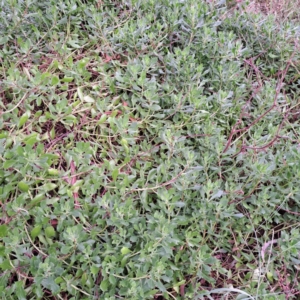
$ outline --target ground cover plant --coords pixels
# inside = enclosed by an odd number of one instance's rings
[[[219,1],[169,0],[130,1],[30,0],[1,0],[0,5],[0,222],[0,299],[298,299],[300,288],[299,278],[300,262],[299,218],[300,214],[299,77],[299,32],[298,11],[286,1],[285,14],[266,14],[249,9],[249,3]]]

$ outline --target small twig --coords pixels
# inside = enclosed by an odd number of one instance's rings
[[[102,279],[102,276],[101,269],[98,273],[97,279],[96,280],[95,285],[98,287]],[[99,291],[96,287],[95,295],[96,299],[99,299]]]
[[[278,80],[276,87],[275,95],[272,106],[268,109],[261,115],[252,122],[247,126],[243,128],[239,129],[236,129],[238,125],[242,124],[242,118],[245,112],[246,107],[248,106],[261,87],[255,90],[251,96],[243,107],[238,120],[231,130],[228,140],[223,151],[223,153],[227,152],[228,149],[232,143],[233,136],[238,133],[246,132],[277,106],[277,100],[283,84],[285,78],[288,70],[292,62],[292,60],[296,52],[297,51],[294,51],[291,56],[284,70],[280,73],[281,77]],[[279,131],[277,134],[270,144],[263,146],[262,149],[263,149],[270,146],[277,140]],[[253,59],[249,61],[246,62],[249,64],[254,68],[255,72],[259,72],[257,68],[253,63]],[[281,129],[281,127],[283,123],[284,122],[282,122],[280,126]],[[286,116],[283,120],[284,121],[286,120]],[[261,148],[257,148],[258,150]]]
[[[76,171],[76,169],[74,161],[72,160],[70,164],[71,175],[73,176],[69,177],[64,177],[63,179],[68,183],[73,186],[74,186],[77,180]],[[78,200],[78,192],[76,191],[73,192],[74,201],[74,205],[75,209],[79,209],[80,208],[80,204]]]
[[[29,91],[27,91],[20,100],[12,109],[4,111],[3,113],[2,111],[0,115],[5,114],[7,114],[13,111],[25,100],[29,93]]]
[[[24,224],[24,228],[29,240],[34,248],[40,253],[46,257],[48,257],[48,255],[46,254],[41,250],[37,247],[35,245],[31,238],[25,225]]]
[[[279,206],[277,206],[277,209],[279,209],[291,214],[295,215],[300,216],[300,213],[291,211],[283,208]]]
[[[70,133],[71,135],[71,131],[68,132],[60,135],[49,143],[49,144],[45,146],[47,150],[47,152],[53,148],[57,142],[58,142],[69,135]]]

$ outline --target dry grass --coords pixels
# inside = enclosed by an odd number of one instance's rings
[[[277,20],[281,22],[289,19],[298,20],[300,17],[300,0],[256,0],[252,1],[244,0],[233,0],[227,1],[227,5],[232,9],[238,9],[242,11],[253,13],[262,13],[265,15],[269,15],[271,14],[275,16]],[[212,3],[215,0],[211,0]]]

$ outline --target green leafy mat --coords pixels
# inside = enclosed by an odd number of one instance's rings
[[[224,3],[186,0],[130,1],[65,1],[8,0],[0,2],[0,221],[0,299],[297,299],[299,291],[299,206],[300,202],[299,93],[299,27],[294,19],[278,25],[274,17],[228,10]]]

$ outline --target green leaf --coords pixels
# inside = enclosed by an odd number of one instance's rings
[[[68,83],[73,81],[75,79],[72,77],[64,77],[62,80],[62,82],[67,82]]]
[[[119,174],[119,172],[118,168],[115,168],[112,172],[112,177],[113,181],[117,181],[116,180]]]
[[[104,292],[108,291],[108,289],[110,284],[108,279],[106,279],[102,281],[100,285],[100,289]]]
[[[128,141],[126,139],[122,138],[121,140],[121,144],[124,148],[126,153],[129,153]]]
[[[0,264],[0,268],[4,271],[13,269],[13,267],[10,262],[11,261],[7,259],[5,260]]]
[[[123,267],[127,264],[128,258],[127,256],[124,256],[121,261],[121,266]]]
[[[45,228],[45,233],[46,237],[51,238],[55,236],[56,234],[54,228],[55,227],[49,226]]]
[[[100,118],[98,122],[97,121],[97,125],[103,124],[107,119],[107,115],[105,114],[103,114]]]
[[[84,102],[90,103],[94,103],[95,101],[92,97],[87,95],[88,96],[84,96],[83,98]]]
[[[18,281],[14,284],[16,296],[18,297],[18,300],[26,300],[27,298],[26,299],[26,294],[23,286],[24,284],[24,282],[22,281]]]
[[[115,285],[117,282],[117,280],[115,276],[111,275],[109,275],[109,282],[113,285]]]
[[[39,194],[35,196],[29,204],[30,206],[34,206],[44,199],[45,199],[45,193],[39,193]]]
[[[77,122],[77,118],[73,115],[69,115],[67,116],[63,119],[64,124],[65,123],[68,124],[76,124]]]
[[[267,276],[268,280],[272,283],[274,279],[273,273],[271,272],[267,272]]]
[[[3,45],[7,43],[9,39],[9,37],[7,36],[2,36],[0,39],[0,45]]]
[[[121,251],[122,255],[125,255],[132,252],[131,251],[130,249],[126,247],[122,247]]]
[[[47,240],[45,239],[44,235],[40,234],[38,236],[39,241],[43,244],[47,246],[49,245]]]
[[[3,168],[5,169],[9,169],[10,168],[17,163],[16,162],[15,160],[6,160],[3,164]]]
[[[177,287],[182,285],[185,284],[186,280],[181,280],[181,281],[174,284],[173,287]]]
[[[55,137],[55,130],[54,125],[53,127],[50,131],[50,136],[53,140]]]
[[[24,139],[24,143],[27,145],[32,146],[38,141],[39,141],[39,138],[37,134],[34,134],[28,138]]]
[[[185,202],[179,201],[173,204],[177,207],[183,208],[181,207],[184,207],[186,205]]]
[[[83,96],[82,88],[78,87],[77,90],[78,95],[80,100],[83,101],[84,101],[84,94]]]
[[[8,232],[8,230],[7,225],[3,224],[4,225],[0,225],[0,238],[6,237]]]
[[[9,137],[6,138],[5,149],[8,149],[13,143],[13,139]]]
[[[117,81],[122,82],[124,82],[124,80],[121,73],[120,72],[116,72],[115,77],[117,80]]]
[[[0,139],[6,138],[8,135],[7,131],[2,131],[0,134]]]
[[[55,280],[56,285],[57,284],[61,284],[60,283],[64,282],[64,279],[61,277],[57,277]]]
[[[68,42],[69,45],[76,49],[78,49],[82,47],[75,42],[76,41],[70,40]]]
[[[40,189],[46,192],[48,192],[56,188],[57,186],[56,184],[52,183],[48,182],[50,183],[47,183],[42,186],[41,187]]]
[[[32,238],[33,239],[34,239],[41,233],[42,227],[41,225],[37,225],[31,230],[30,234]]]
[[[51,81],[51,85],[53,86],[58,84],[59,83],[59,79],[58,76],[52,76]]]
[[[49,72],[45,72],[41,75],[41,79],[42,81],[50,77],[51,77],[51,73]]]
[[[58,284],[57,284],[53,278],[49,277],[50,278],[46,278],[42,280],[41,284],[46,288],[50,290],[53,294],[57,294],[60,290],[60,288]]]
[[[26,113],[22,115],[19,120],[18,127],[19,128],[23,126],[27,121],[29,117],[28,113]]]
[[[51,175],[55,176],[59,175],[59,170],[51,168],[49,169],[48,170],[48,174]]]
[[[29,190],[29,185],[24,182],[19,182],[18,185],[18,189],[19,187],[20,191],[24,192],[28,192]]]
[[[276,58],[278,56],[271,53],[268,53],[268,56],[271,58]]]
[[[159,105],[155,104],[152,104],[154,105],[150,105],[149,108],[148,106],[149,110],[153,111],[157,111],[161,110],[161,107]]]
[[[84,272],[81,277],[81,284],[84,286],[86,284],[88,277],[87,278],[87,274],[88,273]]]
[[[99,272],[99,269],[101,268],[94,266],[93,265],[90,269],[92,274],[96,276]]]

